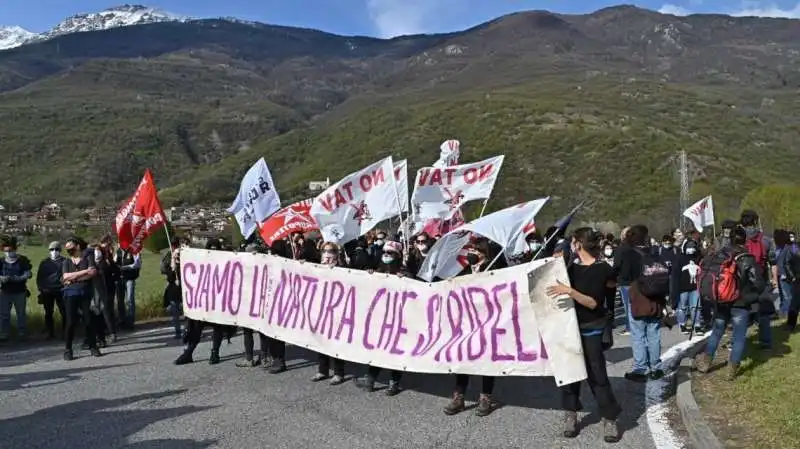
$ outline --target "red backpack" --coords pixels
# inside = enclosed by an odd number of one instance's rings
[[[745,242],[745,247],[750,255],[754,255],[755,261],[759,268],[763,270],[766,268],[767,254],[767,249],[764,244],[763,233],[759,232],[753,237],[749,239]]]
[[[737,262],[740,257],[749,255],[746,253],[741,253],[737,255],[723,252],[709,254],[701,263],[697,286],[702,297],[723,304],[735,302],[740,296],[740,288],[739,277],[737,271]]]

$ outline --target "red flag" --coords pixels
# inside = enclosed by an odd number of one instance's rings
[[[261,236],[266,245],[271,246],[274,241],[282,239],[295,232],[305,233],[319,229],[317,223],[310,215],[310,209],[313,202],[311,198],[291,204],[276,212],[266,220],[259,227]]]
[[[150,170],[146,169],[144,176],[133,196],[126,201],[118,212],[115,220],[114,229],[118,237],[121,248],[137,255],[142,249],[143,240],[166,224],[165,215],[157,195],[157,190]]]

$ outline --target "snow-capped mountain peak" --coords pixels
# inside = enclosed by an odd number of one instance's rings
[[[37,34],[26,30],[18,26],[4,27],[0,26],[0,50],[18,47],[34,39],[38,36]]]
[[[94,13],[77,14],[66,19],[42,36],[46,38],[67,34],[81,32],[104,30],[113,28],[153,23],[175,21],[187,21],[191,18],[176,15],[142,5],[135,5],[125,4]]]

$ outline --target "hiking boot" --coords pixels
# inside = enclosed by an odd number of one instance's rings
[[[451,401],[448,405],[444,407],[444,413],[449,416],[455,415],[465,410],[466,408],[464,398],[464,394],[455,392]]]
[[[73,350],[66,350],[63,355],[63,359],[66,361],[70,361],[74,360]]]
[[[103,355],[98,348],[95,347],[90,349],[90,354],[94,357],[100,357]]]
[[[340,385],[346,381],[345,377],[342,375],[334,375],[330,380],[330,385],[335,386]]]
[[[367,392],[375,392],[375,379],[367,375],[362,377],[355,380],[355,385],[359,388]]]
[[[695,361],[695,369],[699,372],[703,374],[707,374],[711,366],[711,359],[706,352],[702,352],[696,356]]]
[[[739,364],[735,364],[729,363],[727,367],[727,374],[726,376],[727,380],[732,381],[737,377],[739,369]]]
[[[390,380],[390,382],[385,394],[390,397],[396,396],[398,394],[402,391],[399,382],[392,380]]]
[[[277,359],[274,359],[268,371],[271,374],[279,374],[284,372],[287,371],[287,367],[284,360],[275,358]]]
[[[258,366],[258,364],[256,360],[251,359],[249,360],[245,359],[238,362],[236,364],[237,367],[246,368],[250,368]]]
[[[603,439],[606,443],[617,443],[620,439],[620,434],[618,426],[616,420],[604,419],[602,420],[604,428]]]
[[[311,381],[314,382],[319,382],[328,379],[329,376],[327,374],[321,373],[317,373],[312,377]]]
[[[664,373],[662,369],[657,369],[650,372],[649,376],[651,380],[658,380],[664,377]]]
[[[493,412],[497,407],[497,402],[493,399],[491,395],[485,394],[480,394],[478,404],[475,411],[476,416],[483,417],[487,416]]]
[[[624,376],[627,380],[635,382],[646,382],[648,378],[648,375],[644,373],[636,372],[627,372]]]
[[[192,355],[193,351],[187,350],[185,350],[174,362],[175,365],[184,365],[193,363],[193,359]]]
[[[219,351],[212,350],[210,355],[209,362],[207,362],[211,365],[215,365],[219,363],[220,363],[220,358]]]
[[[563,436],[567,438],[574,438],[578,436],[577,419],[577,412],[573,411],[566,411],[564,417],[564,421]]]

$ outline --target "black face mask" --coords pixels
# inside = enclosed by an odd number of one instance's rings
[[[467,261],[470,265],[477,265],[479,261],[479,259],[478,255],[473,253],[469,253],[466,257]]]

